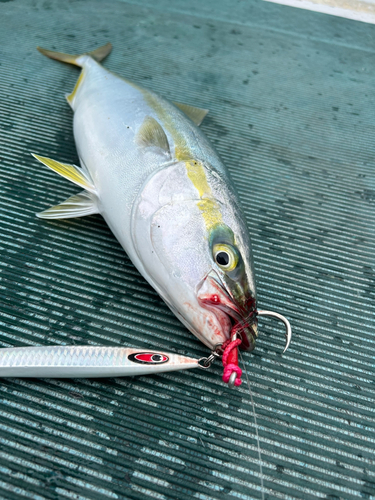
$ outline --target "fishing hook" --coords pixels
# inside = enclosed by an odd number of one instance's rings
[[[291,326],[288,320],[282,315],[278,313],[270,311],[258,311],[257,314],[259,316],[267,316],[274,317],[278,319],[283,322],[286,328],[286,335],[285,333],[286,340],[286,344],[283,353],[285,353],[288,348],[290,344],[292,335],[292,331]]]
[[[285,353],[288,348],[290,344],[292,335],[292,331],[291,326],[288,320],[282,315],[278,313],[270,311],[265,311],[257,311],[256,316],[267,316],[276,318],[283,322],[286,328],[286,344],[283,353]],[[220,357],[223,353],[221,352],[220,345],[217,345],[208,358],[201,358],[199,361],[199,366],[206,369],[210,367],[215,358]],[[229,378],[228,385],[231,389],[234,387],[238,375],[234,370]],[[237,338],[241,338],[240,332],[237,330],[231,335],[231,342],[234,342]]]

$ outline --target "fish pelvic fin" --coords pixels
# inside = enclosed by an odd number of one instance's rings
[[[90,52],[78,55],[74,55],[58,52],[45,49],[38,46],[36,49],[44,55],[52,59],[82,67],[82,64],[80,60],[81,56],[88,55],[98,62],[102,61],[112,50],[112,43],[108,43]]]
[[[100,213],[98,206],[98,200],[96,195],[87,191],[83,191],[80,193],[72,196],[63,202],[35,215],[39,218],[48,219],[64,219],[80,217]]]
[[[64,177],[72,182],[77,185],[92,193],[96,193],[96,189],[88,171],[74,165],[64,164],[46,157],[43,157],[32,153],[32,156],[40,162],[48,167],[63,177]]]
[[[192,106],[185,104],[177,102],[173,102],[173,104],[179,108],[180,110],[184,112],[186,116],[192,120],[195,124],[195,125],[199,126],[202,122],[206,115],[208,114],[209,110]]]

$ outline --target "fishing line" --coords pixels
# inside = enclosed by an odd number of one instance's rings
[[[239,351],[241,361],[244,371],[246,379],[251,401],[253,413],[255,428],[256,437],[257,443],[257,447],[259,463],[260,475],[261,490],[262,500],[265,500],[264,489],[263,471],[259,436],[258,430],[258,426],[254,402],[251,388],[248,375],[241,351]]]

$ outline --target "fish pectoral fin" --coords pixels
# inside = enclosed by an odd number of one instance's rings
[[[75,184],[87,190],[87,191],[95,193],[96,191],[94,184],[88,172],[81,168],[74,165],[64,164],[49,158],[43,157],[32,153],[32,156],[40,162]]]
[[[36,214],[37,217],[47,219],[63,219],[79,217],[100,213],[98,208],[97,197],[94,193],[85,191],[72,196],[58,205],[52,207],[42,212]]]
[[[136,135],[136,142],[139,146],[144,147],[155,147],[159,148],[166,154],[170,157],[170,149],[168,139],[162,127],[154,118],[150,116],[146,116],[141,126]]]
[[[209,110],[200,108],[177,102],[172,103],[176,106],[182,111],[198,126],[200,125],[207,114],[208,114]]]

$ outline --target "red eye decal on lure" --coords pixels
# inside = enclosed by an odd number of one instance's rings
[[[138,353],[134,353],[128,356],[128,359],[133,362],[137,363],[146,364],[161,364],[165,363],[169,361],[169,358],[165,355],[160,353],[140,352]]]

